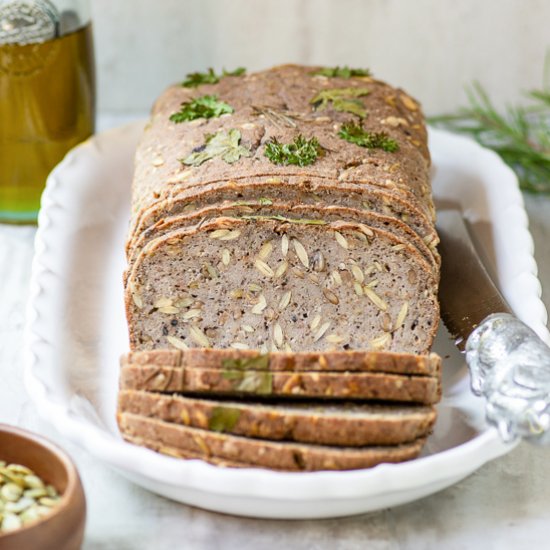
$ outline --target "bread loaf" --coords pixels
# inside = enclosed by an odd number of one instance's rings
[[[204,459],[216,464],[239,467],[253,465],[282,470],[350,469],[416,457],[435,418],[431,407],[441,396],[440,359],[429,354],[439,322],[437,294],[440,261],[429,175],[430,163],[426,130],[419,104],[405,93],[359,71],[285,65],[257,73],[193,79],[192,86],[173,85],[157,101],[136,153],[130,228],[126,245],[125,301],[131,351],[121,359],[121,387],[118,422],[125,439],[174,456]],[[224,401],[229,396],[242,418],[228,433],[214,434],[206,420]],[[430,405],[411,409],[403,401]],[[363,401],[361,405],[345,405],[350,398]],[[317,429],[306,429],[310,420]]]

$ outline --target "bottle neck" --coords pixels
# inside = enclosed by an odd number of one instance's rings
[[[0,0],[0,44],[26,44],[44,42],[73,32],[87,24],[89,21],[88,2],[84,0],[59,0],[55,1],[49,0]]]

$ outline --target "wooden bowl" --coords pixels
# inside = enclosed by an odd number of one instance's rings
[[[19,529],[5,533],[0,533],[0,549],[5,550],[76,550],[81,547],[84,531],[86,512],[86,504],[83,488],[76,468],[67,454],[54,444],[43,438],[30,432],[0,423],[0,460],[23,465],[33,470],[44,482],[53,486],[61,496],[61,500],[52,510],[50,514]]]

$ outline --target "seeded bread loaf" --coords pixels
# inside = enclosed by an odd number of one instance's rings
[[[170,87],[156,103],[136,153],[132,197],[132,216],[126,247],[125,301],[132,351],[121,359],[118,424],[125,439],[172,456],[198,458],[229,467],[259,466],[288,471],[359,468],[416,457],[436,417],[432,406],[441,396],[440,359],[429,352],[439,321],[437,294],[439,270],[426,130],[419,104],[402,91],[370,77],[365,71],[315,68],[287,65],[252,74],[192,75],[186,85]]]
[[[140,366],[206,369],[251,369],[272,371],[301,372],[331,371],[372,372],[440,377],[441,373],[441,359],[437,354],[421,355],[375,351],[296,352],[292,353],[276,352],[262,354],[257,350],[211,349],[195,349],[179,350],[158,349],[150,351],[138,351],[124,354],[121,359],[121,366]]]
[[[295,398],[342,400],[342,399],[410,402],[430,405],[439,402],[441,395],[440,379],[429,376],[402,375],[372,372],[332,372],[328,371],[316,372],[271,371],[250,369],[198,369],[191,367],[182,368],[127,365],[122,367],[120,375],[120,390],[140,390],[157,392],[228,396],[259,396],[297,399]]]
[[[269,351],[311,351],[333,349],[373,349],[419,353],[428,353],[439,321],[437,282],[429,266],[414,247],[381,230],[345,223],[303,224],[261,219],[250,220],[221,218],[206,222],[198,229],[176,231],[149,243],[134,263],[129,277],[126,302],[131,348],[136,350],[163,347],[244,347]]]
[[[254,401],[231,401],[158,394],[149,392],[128,390],[119,392],[118,411],[203,429],[268,440],[287,440],[319,444],[342,446],[391,445],[413,441],[428,434],[434,424],[436,416],[434,408],[427,406],[358,404],[354,403],[337,404],[292,402],[265,404]]]
[[[419,454],[425,439],[420,438],[410,443],[391,446],[338,447],[289,442],[278,442],[261,440],[214,432],[175,424],[128,413],[119,413],[118,421],[123,437],[139,438],[140,443],[147,446],[152,443],[153,448],[157,450],[164,447],[192,455],[209,459],[213,458],[279,470],[294,471],[347,470],[372,467],[382,462],[399,462],[413,458]]]

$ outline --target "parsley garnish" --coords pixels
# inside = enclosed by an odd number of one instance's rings
[[[371,93],[369,89],[360,87],[354,88],[337,88],[322,90],[309,102],[318,110],[322,110],[328,107],[330,102],[334,110],[342,112],[349,112],[362,118],[366,117],[367,113],[363,103],[357,98],[365,96]]]
[[[218,100],[217,96],[213,95],[205,95],[182,103],[181,104],[180,110],[170,116],[170,120],[176,123],[181,123],[187,121],[191,121],[200,118],[216,118],[224,114],[229,114],[234,112],[233,108],[227,103]]]
[[[235,129],[230,129],[228,133],[221,130],[214,134],[206,135],[205,144],[195,150],[187,158],[180,160],[183,164],[195,166],[199,166],[208,160],[218,157],[230,164],[235,163],[241,156],[248,157],[251,155],[250,150],[240,144],[241,132]]]
[[[318,75],[328,77],[338,77],[348,79],[351,77],[361,76],[368,77],[372,74],[369,69],[362,69],[350,68],[347,66],[341,67],[337,66],[335,67],[324,67],[311,73],[313,75]]]
[[[233,71],[229,71],[223,70],[221,75],[216,75],[213,69],[209,68],[206,73],[196,72],[187,74],[186,79],[182,83],[182,87],[197,87],[203,84],[215,84],[219,82],[220,78],[227,76],[242,76],[246,71],[244,67],[239,67]]]
[[[246,72],[246,68],[242,67],[239,67],[232,71],[229,71],[225,70],[225,67],[222,71],[222,76],[235,76],[235,77],[244,75]]]
[[[183,87],[197,87],[203,84],[215,84],[219,81],[219,77],[215,74],[213,69],[209,68],[205,73],[196,72],[187,74],[185,81],[181,82]]]
[[[384,132],[374,133],[363,129],[359,124],[353,123],[345,123],[342,126],[338,134],[343,139],[354,144],[371,149],[378,148],[388,152],[396,152],[399,148],[398,143]]]
[[[312,164],[316,161],[322,150],[318,140],[314,137],[307,139],[300,134],[291,143],[287,144],[280,143],[275,137],[266,143],[264,155],[273,163],[279,165],[293,165],[304,166]]]

